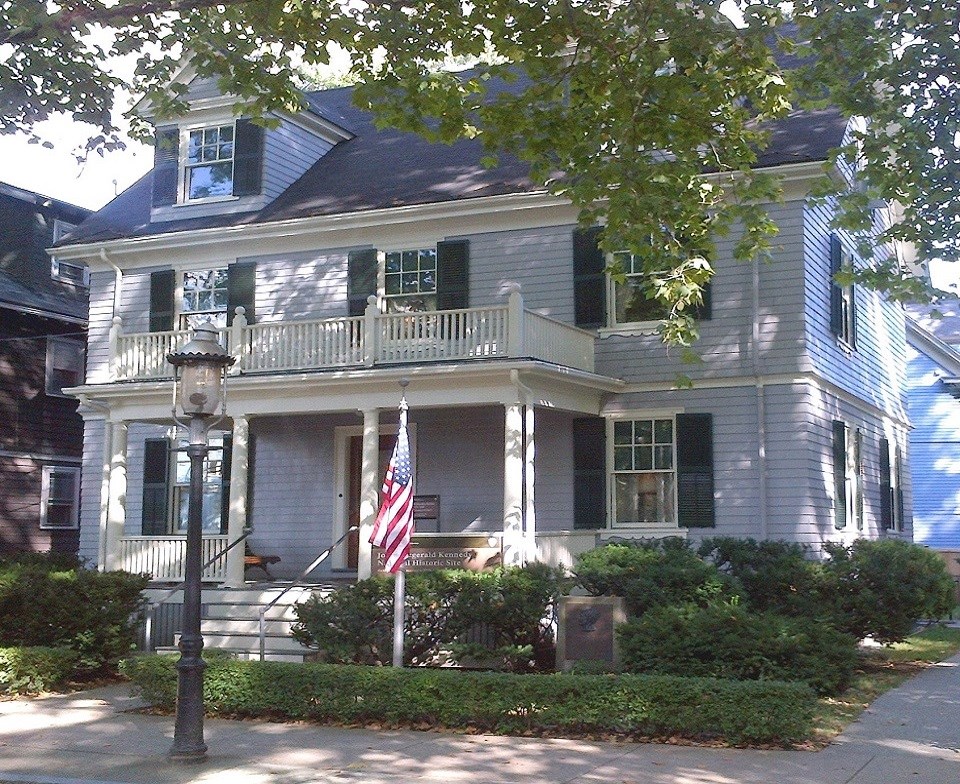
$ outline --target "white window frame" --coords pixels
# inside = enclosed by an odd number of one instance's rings
[[[44,530],[75,530],[79,528],[80,486],[81,476],[81,470],[80,466],[74,466],[49,464],[42,467],[40,515],[40,528]],[[74,493],[71,502],[70,525],[53,525],[47,522],[51,501],[57,501],[50,498],[53,475],[58,473],[71,475],[74,479]]]
[[[841,309],[840,324],[841,332],[836,338],[845,346],[852,349],[854,345],[853,341],[855,318],[854,283],[849,283],[841,286],[834,281],[840,292],[840,305]],[[853,255],[846,249],[842,249],[840,270],[853,270],[854,266]]]
[[[378,251],[377,257],[378,261],[378,301],[382,303],[381,310],[386,313],[397,312],[428,312],[436,310],[437,296],[437,275],[438,253],[436,245],[422,245],[418,247],[407,247]],[[418,253],[417,273],[422,274],[423,270],[420,264],[423,254],[432,254],[434,262],[433,267],[433,289],[411,293],[402,293],[391,294],[387,293],[387,256],[394,254],[404,254],[406,253]],[[432,298],[434,306],[423,311],[393,310],[391,304],[397,302],[421,296],[425,298]],[[400,273],[388,273],[392,276],[396,274],[404,274]]]
[[[190,322],[190,316],[199,316],[202,323],[204,315],[219,328],[224,328],[228,319],[229,305],[229,263],[225,262],[221,264],[211,264],[195,267],[185,267],[177,270],[175,280],[175,290],[174,294],[176,315],[175,323],[178,329],[191,329]],[[224,284],[222,288],[226,293],[227,300],[224,304],[223,309],[197,310],[186,310],[184,306],[185,302],[185,276],[210,272],[222,272],[224,276]],[[221,287],[216,287],[210,291],[219,291]],[[218,321],[220,314],[223,318]]]
[[[202,507],[201,520],[206,523],[206,512],[215,512],[218,524],[215,529],[203,527],[203,535],[220,535],[226,526],[222,516],[222,499],[224,479],[223,472],[227,457],[224,450],[224,438],[229,433],[213,431],[208,434],[208,451],[203,461],[203,472],[204,486],[203,501],[210,499],[214,507],[213,511]],[[169,470],[168,527],[174,535],[186,534],[187,528],[186,519],[180,513],[187,514],[186,505],[189,501],[190,475],[190,460],[186,450],[187,440],[174,441],[174,447],[170,453]],[[216,495],[208,494],[206,485],[211,483],[211,477],[219,477]],[[181,482],[178,475],[182,468],[185,472],[185,480]],[[219,458],[212,456],[219,451]]]
[[[844,465],[844,499],[837,499],[836,504],[843,503],[846,515],[844,527],[835,529],[841,531],[862,531],[864,527],[864,460],[863,456],[864,432],[862,428],[853,425],[843,419],[845,431],[844,440],[845,444]]]
[[[84,377],[86,356],[85,355],[86,346],[84,342],[74,338],[55,336],[48,336],[47,341],[45,379],[45,394],[49,396],[66,398],[70,398],[73,396],[65,394],[60,389],[51,389],[51,381],[56,368],[55,363],[56,345],[62,345],[68,346],[73,350],[77,350],[80,361],[80,365],[78,369],[78,385],[83,383]]]
[[[181,205],[189,205],[210,203],[222,201],[232,201],[238,199],[233,194],[233,185],[235,177],[236,145],[236,123],[234,119],[222,118],[224,119],[213,119],[200,123],[194,123],[179,127],[178,169],[178,191],[179,197],[177,203]],[[190,183],[189,170],[211,162],[190,163],[189,159],[190,145],[190,137],[192,133],[209,131],[215,128],[220,129],[228,126],[233,128],[232,153],[230,158],[231,170],[230,180],[231,186],[229,194],[222,194],[191,198],[189,189]],[[211,163],[223,162],[218,159]]]
[[[89,288],[89,270],[86,265],[60,260],[55,254],[51,254],[51,277],[55,280],[84,288]],[[77,225],[55,218],[53,226],[53,242],[55,243],[64,236],[74,229]],[[75,274],[65,273],[66,270],[75,270]]]
[[[608,515],[610,529],[648,529],[652,527],[678,526],[677,469],[677,430],[676,417],[679,411],[640,411],[625,413],[607,417],[606,460],[606,470],[609,504]],[[632,423],[643,421],[652,421],[654,434],[657,420],[667,420],[671,422],[671,439],[672,467],[668,469],[643,469],[617,470],[615,457],[616,453],[615,434],[616,424],[625,422]],[[672,499],[672,519],[664,519],[652,521],[618,521],[616,475],[621,474],[647,474],[668,474],[673,476]],[[655,437],[650,447],[667,446],[666,442],[658,443]],[[654,456],[652,466],[656,465],[656,450],[652,449]]]
[[[626,285],[630,278],[646,278],[648,273],[640,272],[630,272],[625,274],[627,279],[623,284],[618,283],[610,273],[606,274],[607,284],[606,296],[607,300],[607,329],[611,331],[621,331],[640,328],[646,332],[654,331],[667,316],[637,321],[617,321],[617,295],[618,287]],[[608,267],[615,263],[618,256],[627,256],[631,264],[637,255],[626,251],[606,254],[606,263]],[[658,301],[648,299],[652,307],[657,307]]]

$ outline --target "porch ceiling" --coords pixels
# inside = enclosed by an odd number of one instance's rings
[[[400,379],[410,380],[405,394],[413,406],[446,407],[491,404],[508,404],[531,397],[535,405],[588,414],[598,414],[605,400],[625,387],[623,380],[533,360],[504,359],[490,361],[283,374],[251,374],[231,375],[227,382],[227,416],[261,416],[283,414],[330,413],[394,407],[400,394]],[[172,382],[167,381],[125,382],[77,387],[68,391],[80,398],[87,416],[107,416],[112,420],[169,422]]]

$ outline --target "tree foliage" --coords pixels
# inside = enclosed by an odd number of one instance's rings
[[[171,81],[188,51],[197,74],[218,78],[223,89],[237,97],[237,110],[258,116],[301,106],[296,69],[328,63],[330,43],[348,52],[358,103],[375,111],[379,121],[444,142],[478,137],[489,152],[489,163],[506,151],[529,163],[534,180],[578,207],[583,223],[604,222],[603,247],[637,253],[648,275],[647,294],[672,306],[665,337],[682,342],[696,333],[690,313],[711,273],[712,241],[737,226],[736,256],[747,259],[770,252],[776,230],[762,206],[777,198],[778,182],[755,166],[770,122],[800,108],[834,106],[845,115],[869,118],[836,153],[839,169],[857,177],[833,177],[821,193],[840,204],[838,223],[859,237],[864,257],[893,240],[911,241],[925,257],[960,258],[960,120],[957,115],[959,0],[794,0],[789,18],[777,0],[741,0],[736,24],[731,0],[370,0],[352,3],[328,0],[0,0],[0,132],[31,132],[37,121],[61,111],[96,127],[90,150],[119,144],[111,110],[120,79],[106,71],[105,57],[136,55],[133,95],[145,96],[159,118],[182,112],[183,86]],[[900,296],[919,294],[923,287],[899,266],[895,255],[879,253],[861,277]],[[869,221],[877,198],[903,205],[900,220],[877,236]],[[438,68],[452,59],[483,59],[473,70],[459,75]],[[145,136],[149,128],[134,120],[134,131]]]

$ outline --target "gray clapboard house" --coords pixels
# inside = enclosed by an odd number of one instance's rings
[[[829,208],[811,206],[805,197],[847,124],[834,110],[794,114],[778,123],[759,164],[783,176],[786,200],[769,208],[781,231],[772,261],[746,264],[732,260],[733,238],[720,241],[710,293],[699,313],[701,365],[686,364],[656,336],[656,314],[633,294],[634,277],[617,286],[606,277],[594,230],[578,230],[575,210],[531,183],[525,166],[508,156],[486,170],[479,143],[434,146],[413,135],[375,128],[370,116],[352,106],[349,87],[313,93],[307,110],[265,130],[231,114],[233,101],[188,72],[190,112],[178,122],[159,126],[154,170],[82,225],[56,253],[91,269],[87,382],[76,389],[85,423],[80,553],[103,567],[147,571],[163,582],[180,578],[184,537],[186,467],[170,418],[171,382],[165,355],[187,341],[191,325],[212,318],[237,362],[228,382],[227,417],[214,434],[206,470],[205,549],[211,557],[248,528],[253,551],[281,557],[275,576],[290,579],[356,522],[362,530],[320,567],[317,578],[367,576],[375,562],[367,541],[396,424],[401,377],[407,386],[421,538],[480,536],[509,564],[537,558],[560,564],[610,538],[724,535],[793,540],[813,546],[864,536],[911,536],[904,393],[905,331],[903,313],[873,292],[834,285],[831,277],[853,245],[831,230]],[[241,585],[246,577],[239,547],[208,569],[210,583]],[[678,373],[691,377],[692,388],[676,388]],[[890,508],[892,486],[905,501]]]

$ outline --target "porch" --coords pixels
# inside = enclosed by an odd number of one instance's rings
[[[372,296],[363,316],[308,320],[274,321],[249,324],[243,308],[237,308],[231,327],[221,330],[221,342],[236,359],[233,374],[261,374],[376,367],[408,363],[455,362],[526,357],[591,373],[594,369],[594,334],[524,308],[521,292],[514,290],[502,306],[423,312],[381,313]],[[109,345],[109,381],[145,381],[171,378],[167,355],[180,349],[191,338],[191,330],[125,334],[118,316],[111,326]]]

